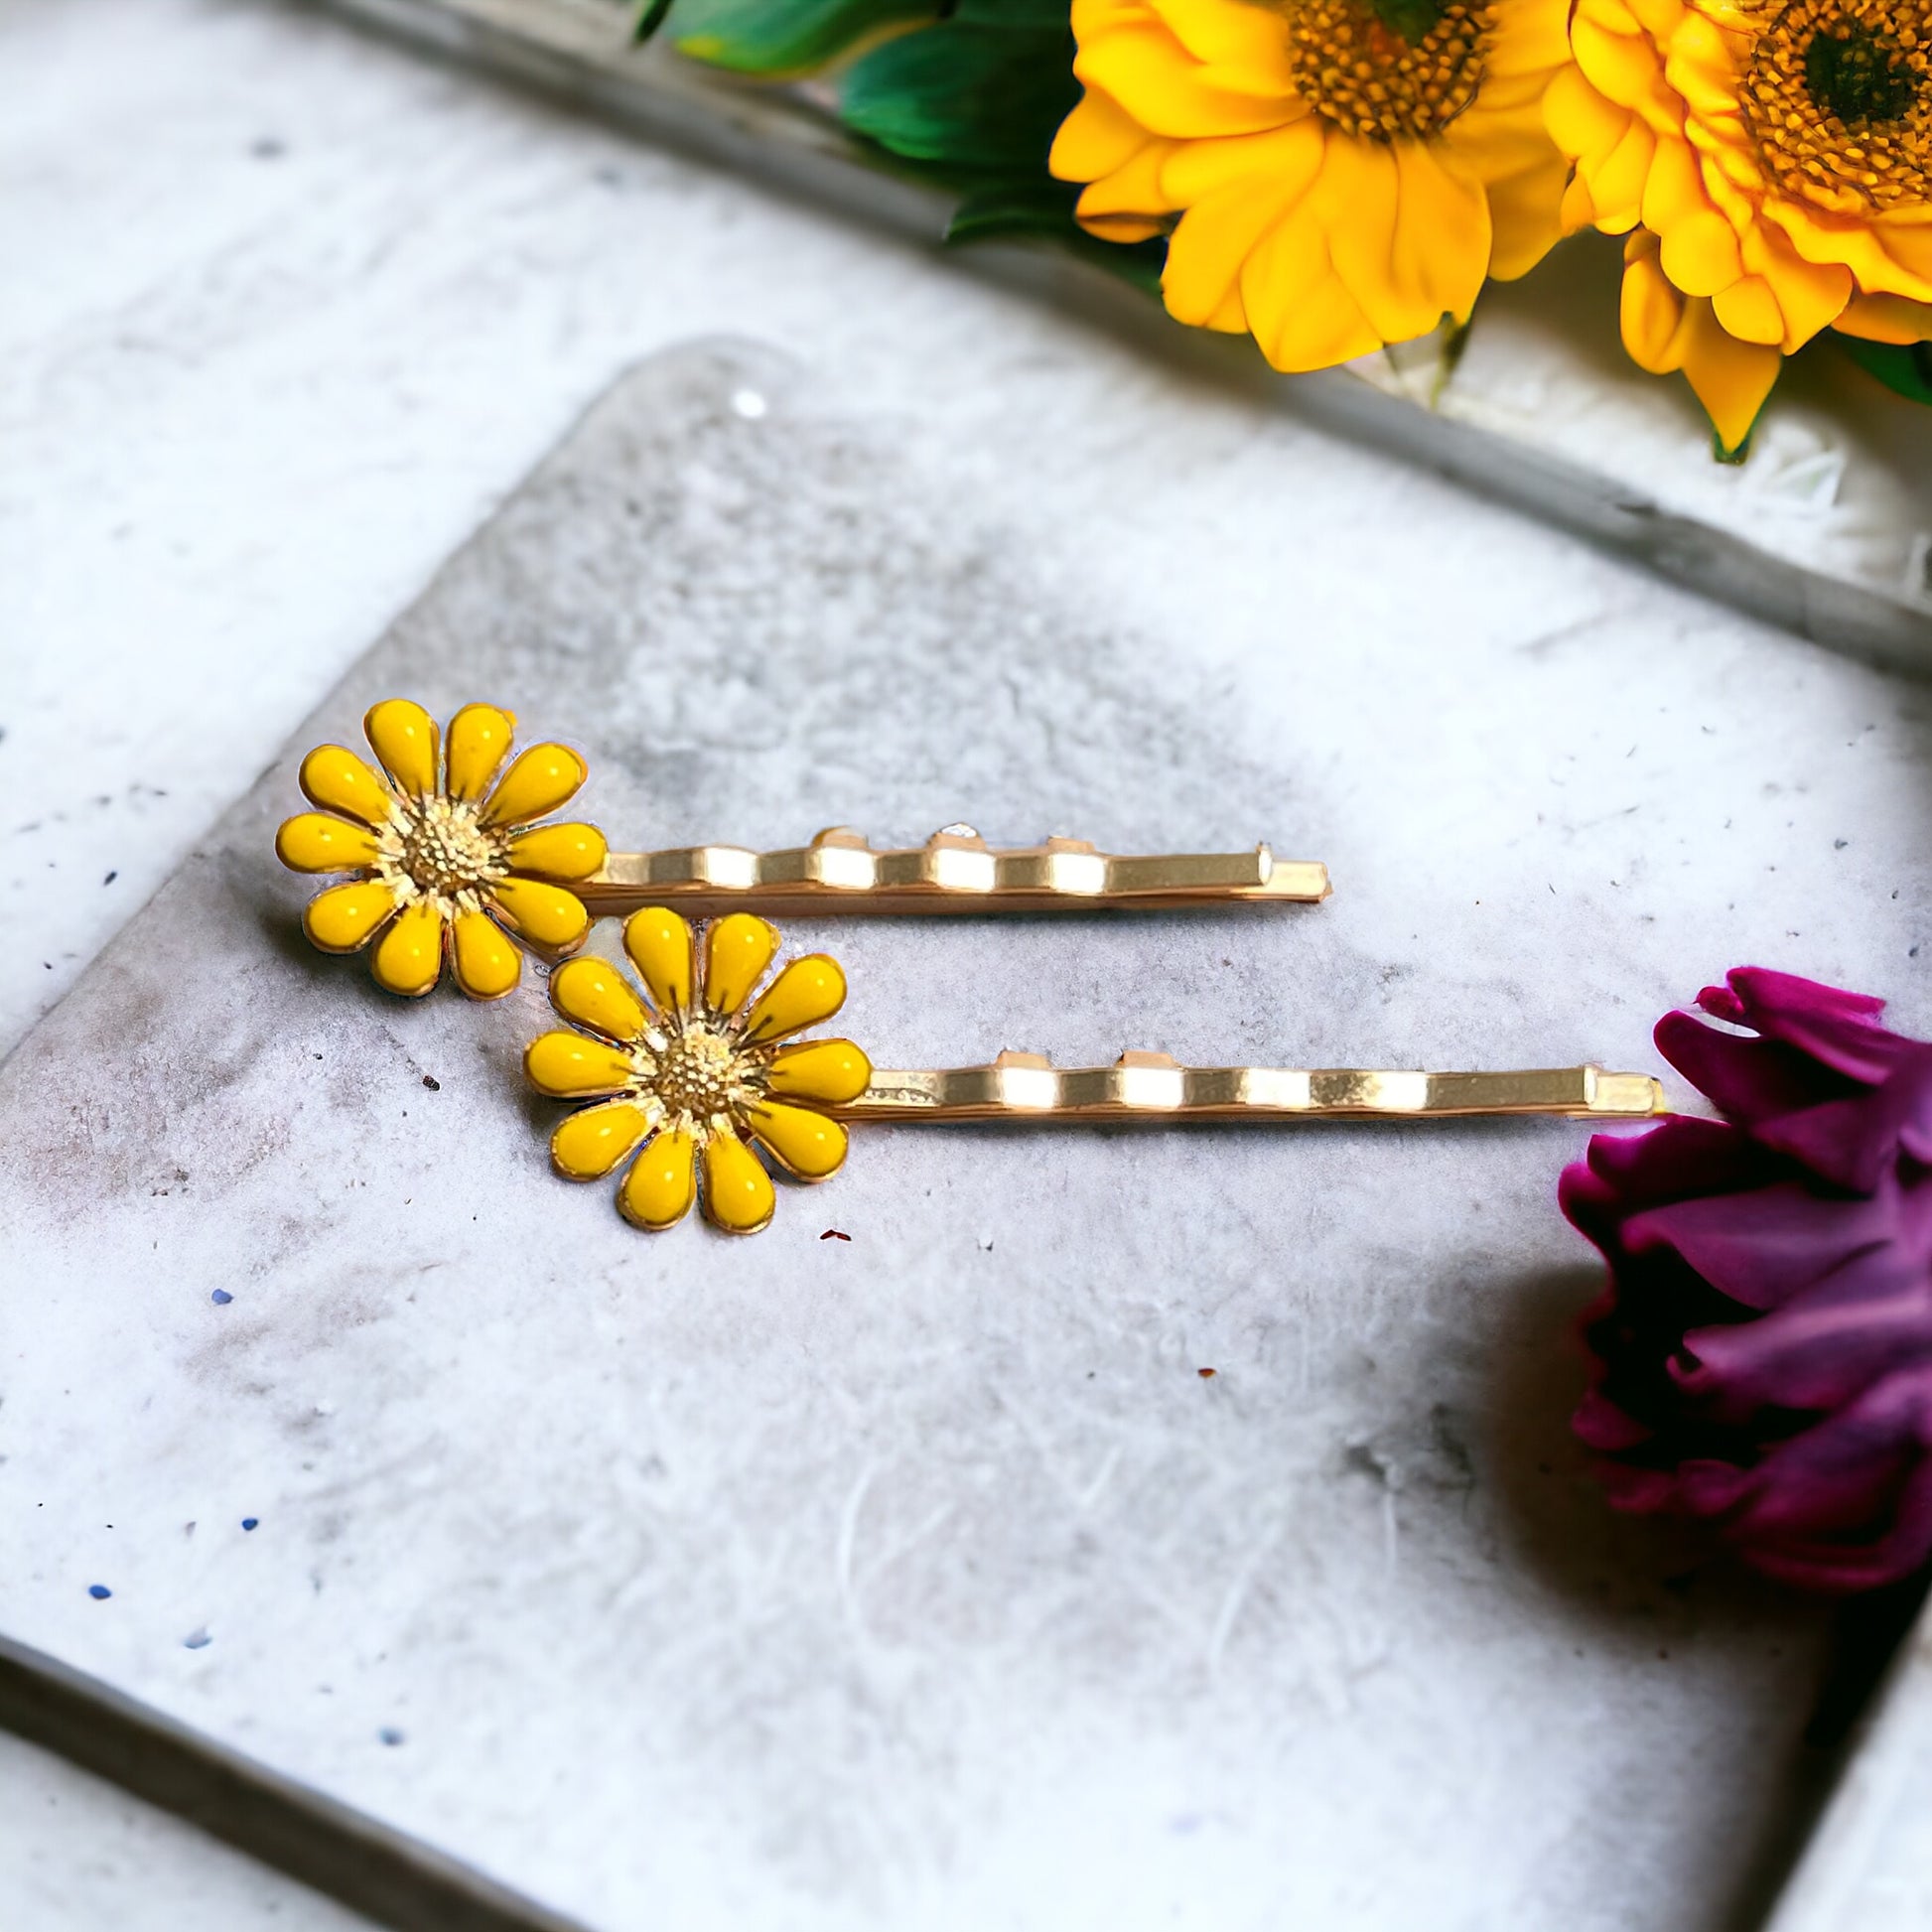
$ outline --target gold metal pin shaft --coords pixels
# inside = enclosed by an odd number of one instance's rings
[[[1277,861],[1266,844],[1237,854],[1126,856],[1104,854],[1082,841],[1054,838],[1037,847],[994,850],[968,826],[951,826],[916,848],[876,850],[848,827],[821,832],[808,847],[765,852],[716,845],[634,854],[611,854],[601,870],[572,889],[594,914],[615,914],[658,902],[700,915],[746,908],[770,916],[969,913],[1119,908],[1152,910],[1247,903],[1317,903],[1330,893],[1327,869],[1318,862]]]
[[[847,1121],[1031,1121],[1071,1123],[1170,1120],[1227,1122],[1301,1119],[1373,1120],[1482,1116],[1550,1115],[1590,1120],[1642,1119],[1666,1110],[1661,1086],[1649,1075],[1605,1071],[1591,1064],[1562,1069],[1462,1072],[1182,1066],[1164,1054],[1129,1051],[1114,1066],[1061,1069],[1036,1054],[1007,1052],[991,1065],[923,1070],[875,1069],[870,1085],[855,1101],[826,1110]]]

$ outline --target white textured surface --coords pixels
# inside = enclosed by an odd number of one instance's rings
[[[262,1867],[188,1826],[0,1731],[0,1874],[8,1932],[366,1932],[366,1922]]]
[[[758,1242],[642,1238],[544,1168],[546,1109],[514,1098],[514,1058],[540,1004],[394,1006],[301,946],[266,839],[293,794],[282,766],[0,1073],[0,1234],[37,1290],[8,1373],[9,1627],[603,1925],[1414,1924],[1453,1900],[1456,1924],[1716,1925],[1776,1831],[1818,1623],[1733,1580],[1609,1524],[1565,1442],[1562,1324],[1589,1282],[1549,1195],[1576,1129],[1122,1135],[874,1132],[831,1190],[787,1197]],[[1113,455],[1118,507],[1095,505],[1069,449],[1035,470],[1025,523],[935,438],[903,458],[768,361],[701,352],[640,376],[402,624],[316,729],[404,683],[444,708],[481,685],[597,750],[599,815],[664,838],[784,836],[837,816],[902,838],[986,800],[996,837],[1069,824],[1116,845],[1272,832],[1323,848],[1344,896],[1311,916],[855,928],[851,1031],[888,1062],[979,1056],[1004,1043],[1091,1058],[1137,1042],[1203,1059],[1647,1063],[1646,1023],[1697,960],[1758,954],[1864,981],[1924,914],[1885,796],[1915,732],[1878,679],[1705,615],[1429,484],[1285,431],[1235,444],[1204,405]],[[1312,532],[1237,513],[1318,461],[1331,492]],[[1219,535],[1098,574],[1055,526],[1123,559],[1155,538],[1154,504]],[[1427,576],[1371,568],[1385,527],[1429,529],[1445,567]],[[1671,775],[1690,757],[1725,774],[1729,829]],[[1805,737],[1805,790],[1739,777]],[[1350,649],[1283,631],[1293,610],[1326,611]],[[1719,897],[1746,864],[1755,901]]]
[[[223,1335],[203,1291],[209,1265],[254,1266],[243,1223],[181,1199],[164,1266],[122,1220],[124,1270],[31,1214],[49,1272],[3,1322],[8,1548],[27,1551],[0,1617],[499,1866],[527,1854],[625,1916],[660,1837],[631,1798],[639,1748],[727,1841],[720,1868],[785,1898],[985,1920],[1022,1893],[1062,1926],[1073,1854],[1096,1921],[1181,1907],[1228,1926],[1261,1884],[1339,1923],[1528,1922],[1587,1881],[1602,1898],[1571,1923],[1663,1925],[1655,1887],[1710,1924],[1763,1833],[1806,1682],[1807,1619],[1745,1609],[1724,1583],[1659,1591],[1656,1547],[1609,1531],[1564,1449],[1560,1318],[1584,1283],[1546,1192],[1571,1134],[1500,1137],[886,1143],[730,1268],[726,1289],[664,1292],[619,1247],[612,1279],[519,1306],[352,1300],[299,1268]],[[1919,696],[1698,606],[1383,463],[1254,415],[928,261],[270,7],[17,3],[0,12],[14,100],[0,134],[5,258],[41,265],[6,301],[0,793],[10,930],[0,981],[9,1042],[197,838],[437,558],[627,356],[695,330],[754,327],[800,351],[884,443],[916,446],[910,529],[929,549],[803,584],[739,577],[691,636],[745,664],[825,621],[833,655],[970,624],[1013,679],[889,757],[820,721],[818,767],[782,764],[740,802],[702,717],[658,682],[663,822],[763,841],[846,816],[912,837],[965,810],[1021,837],[1047,828],[1297,837],[1336,863],[1345,897],[1272,941],[1203,925],[1161,960],[1091,927],[863,940],[869,986],[930,973],[937,944],[979,997],[875,1009],[936,1058],[1012,1045],[1508,1059],[1592,1052],[1644,1065],[1647,1017],[1731,959],[1750,955],[1890,991],[1919,1026],[1924,724]],[[134,1124],[131,1176],[69,1148],[46,1168],[70,1205],[157,1216],[181,1152],[234,1166],[231,1120],[181,1090],[187,1064],[150,1066],[161,1109]],[[1059,1387],[1067,1345],[977,1245],[1045,1211],[1044,1186],[1109,1233],[1079,1253],[1075,1315],[1127,1305]],[[427,1163],[457,1226],[533,1153],[495,1069],[454,1090],[485,1139],[347,1146],[357,1178]],[[444,1004],[397,1023],[345,974],[299,982],[401,1085],[369,1118],[424,1090],[397,1056],[433,1041],[445,1076],[492,1023]],[[778,1466],[668,1458],[669,1526],[645,1441],[702,1434],[744,1391],[723,1360],[801,1405]],[[710,1311],[727,1327],[669,1338],[680,1386],[651,1407],[625,1378],[575,1404],[546,1375]],[[1056,1561],[933,1592],[934,1564],[1057,1524]],[[36,1062],[50,1093],[135,1064],[106,990],[84,1049]],[[643,1581],[664,1547],[729,1596],[687,1603],[683,1642],[638,1653],[667,1599]],[[329,1164],[285,1145],[257,1168],[252,1209],[300,1220]],[[995,1418],[985,1458],[935,1453],[923,1405],[967,1387]],[[183,1521],[256,1509],[273,1485],[297,1540],[177,1544]],[[603,1202],[543,1184],[510,1219],[609,1240]],[[820,1284],[862,1248],[809,1244],[821,1202],[876,1243],[863,1288]],[[318,1471],[287,1464],[305,1401],[349,1405]],[[45,1374],[108,1311],[114,1326],[58,1413]],[[927,1184],[952,1216],[928,1255],[890,1222]],[[810,512],[843,530],[877,504],[864,463]],[[261,940],[182,935],[184,985]],[[926,1347],[911,1348],[879,1256],[913,1273]],[[452,1358],[479,1370],[487,1414],[441,1415]],[[335,1512],[375,1554],[306,1571]],[[1476,1437],[1470,1479],[1435,1434],[1438,1402]],[[755,687],[724,682],[726,722],[769,733]],[[695,1236],[650,1270],[711,1271],[718,1251]],[[415,1677],[384,1652],[400,1636],[450,1665]],[[1181,1246],[1208,1214],[1238,1229],[1231,1251]],[[156,1833],[146,1857],[198,1884],[177,1836]],[[240,1919],[209,1866],[207,1923]],[[638,1702],[653,1688],[685,1714],[668,1731]],[[989,744],[1018,732],[1026,786]],[[1352,961],[1302,943],[1337,924]]]

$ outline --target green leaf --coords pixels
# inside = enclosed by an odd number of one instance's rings
[[[1019,235],[1049,235],[1062,240],[1081,233],[1072,211],[1080,191],[1077,185],[1058,182],[1043,176],[1030,176],[1014,179],[996,179],[982,183],[964,197],[953,213],[944,239],[952,242]]]
[[[840,90],[842,116],[849,126],[899,156],[967,170],[1043,175],[1054,132],[1080,96],[1071,69],[1075,46],[1064,16],[1056,12],[1057,25],[1046,29],[962,17],[888,42],[862,57],[844,75]],[[1016,0],[979,0],[981,6],[1013,7]]]
[[[1920,404],[1932,405],[1932,344],[1894,345],[1876,343],[1833,331],[1833,340],[1851,358],[1892,390]]]
[[[941,8],[949,18],[966,25],[1041,31],[1067,31],[1069,22],[1069,0],[960,0],[951,9]]]
[[[934,21],[944,0],[675,0],[672,28],[673,44],[681,54],[737,72],[764,75],[806,71],[821,66],[873,34],[903,24]]]
[[[956,209],[944,237],[950,244],[1002,239],[1042,238],[1062,244],[1069,252],[1092,261],[1149,294],[1159,294],[1167,244],[1164,237],[1133,244],[1110,243],[1092,236],[1079,226],[1072,212],[1080,188],[1038,175],[1025,178],[984,182],[965,196]]]

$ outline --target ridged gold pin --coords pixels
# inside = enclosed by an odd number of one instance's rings
[[[594,913],[625,913],[647,903],[671,903],[702,914],[743,907],[773,916],[1077,910],[1100,906],[1150,910],[1243,903],[1317,903],[1330,893],[1326,867],[1318,862],[1279,862],[1264,843],[1250,853],[1128,856],[1103,854],[1086,842],[1057,836],[1036,847],[994,849],[969,825],[946,826],[918,848],[877,850],[850,827],[822,831],[808,847],[760,853],[718,845],[641,854],[614,854],[575,890]]]
[[[826,953],[791,959],[759,991],[778,951],[779,933],[761,917],[737,910],[696,932],[677,910],[660,904],[632,912],[621,935],[630,970],[592,955],[563,963],[549,978],[550,1001],[570,1030],[542,1034],[525,1051],[526,1076],[543,1095],[580,1104],[551,1134],[551,1163],[567,1178],[590,1181],[622,1172],[617,1204],[630,1222],[653,1232],[676,1224],[700,1198],[707,1218],[726,1233],[759,1232],[775,1211],[774,1170],[808,1182],[829,1178],[846,1160],[849,1123],[1025,1123],[1376,1121],[1545,1115],[1596,1121],[1637,1120],[1663,1110],[1662,1090],[1652,1077],[1586,1066],[1548,1070],[1459,1072],[1185,1067],[1159,1053],[1127,1052],[1114,1066],[1059,1069],[1041,1056],[1007,1051],[989,1065],[939,1069],[879,1070],[851,1039],[796,1037],[840,1011],[847,988],[842,968]]]

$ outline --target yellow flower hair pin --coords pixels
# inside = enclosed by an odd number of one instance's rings
[[[345,747],[325,744],[309,753],[299,769],[300,788],[318,809],[288,819],[277,832],[276,853],[287,867],[308,874],[350,874],[310,900],[302,923],[311,941],[323,951],[347,954],[372,945],[371,972],[379,986],[403,996],[422,996],[438,984],[447,955],[461,990],[477,1000],[500,999],[518,985],[521,958],[506,934],[554,955],[575,950],[590,931],[590,913],[573,885],[596,874],[607,856],[604,835],[588,823],[537,823],[569,802],[588,775],[583,759],[566,746],[540,743],[503,764],[512,747],[512,715],[486,704],[468,704],[452,719],[446,739],[420,704],[392,698],[369,709],[363,727],[381,771]]]
[[[830,1178],[848,1153],[847,1122],[1387,1120],[1484,1115],[1555,1115],[1593,1120],[1642,1118],[1663,1110],[1661,1087],[1648,1075],[1605,1072],[1591,1065],[1553,1070],[1443,1073],[1181,1066],[1161,1053],[1128,1052],[1112,1067],[1057,1069],[1040,1056],[1006,1052],[988,1066],[880,1071],[851,1039],[796,1037],[837,1014],[847,993],[843,969],[825,953],[793,958],[759,991],[779,947],[779,933],[759,916],[736,911],[697,931],[669,906],[638,909],[623,925],[623,948],[642,985],[603,958],[573,959],[550,976],[550,1000],[573,1030],[542,1034],[525,1051],[526,1076],[543,1095],[583,1103],[551,1135],[552,1165],[571,1180],[603,1179],[622,1169],[617,1204],[629,1221],[652,1232],[675,1225],[700,1198],[707,1218],[726,1233],[758,1233],[775,1211],[772,1168],[806,1182]]]
[[[303,916],[308,937],[325,952],[349,953],[371,946],[374,980],[392,993],[419,997],[437,985],[447,955],[459,987],[474,999],[497,999],[517,986],[521,961],[507,934],[555,958],[581,946],[592,917],[667,900],[705,914],[740,904],[782,915],[972,912],[1110,908],[1163,909],[1240,903],[1318,903],[1330,891],[1323,864],[1277,861],[1266,845],[1240,854],[1114,856],[1062,837],[1033,848],[993,850],[967,825],[949,825],[917,849],[876,850],[848,827],[821,832],[809,847],[763,852],[723,845],[614,855],[596,825],[538,823],[570,802],[588,775],[584,759],[564,745],[538,744],[502,767],[512,748],[512,714],[479,702],[458,711],[445,736],[420,704],[391,698],[368,711],[363,728],[380,769],[344,746],[322,745],[302,761],[299,784],[316,809],[285,821],[275,843],[282,863],[301,873],[348,876],[314,898]]]

